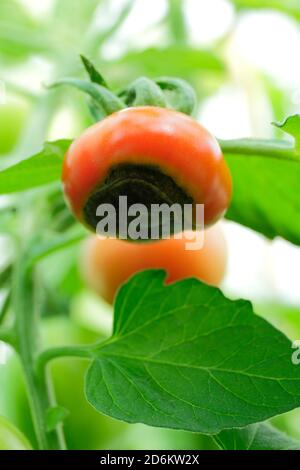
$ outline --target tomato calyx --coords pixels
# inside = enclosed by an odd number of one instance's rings
[[[151,79],[146,77],[139,77],[122,90],[117,92],[112,91],[105,80],[100,73],[86,57],[80,56],[84,67],[89,76],[89,80],[83,80],[71,77],[62,78],[49,85],[49,88],[64,85],[75,87],[84,93],[88,95],[88,106],[93,119],[97,122],[103,119],[111,114],[124,108],[142,106],[155,106],[172,109],[181,112],[185,114],[192,115],[196,107],[196,95],[192,87],[184,80],[172,77],[160,77],[155,79]]]

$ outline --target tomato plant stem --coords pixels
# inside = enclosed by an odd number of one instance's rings
[[[270,158],[300,162],[299,156],[296,152],[293,144],[286,141],[277,140],[249,139],[223,140],[218,140],[224,154],[234,154],[248,156],[252,158],[257,156],[270,157]]]
[[[19,261],[16,263],[14,275],[14,297],[13,297],[15,316],[16,349],[19,354],[24,373],[30,407],[38,444],[39,448],[43,450],[48,449],[52,450],[57,449],[64,449],[64,440],[61,428],[58,426],[54,431],[47,431],[46,414],[48,410],[53,404],[51,398],[46,376],[45,374],[37,374],[35,368],[34,363],[37,352],[38,344],[37,340],[38,336],[38,319],[34,308],[33,297],[34,292],[32,278],[26,262],[26,254],[22,256],[19,255]]]
[[[46,367],[48,363],[52,360],[57,359],[63,357],[70,357],[87,358],[91,359],[93,356],[93,348],[96,346],[92,345],[81,346],[66,346],[51,348],[47,349],[39,354],[36,360],[36,370],[38,375],[43,374]]]
[[[170,34],[173,42],[180,45],[185,45],[188,41],[188,34],[187,27],[185,19],[184,5],[182,0],[169,0],[168,4],[169,12],[168,17],[168,22]]]

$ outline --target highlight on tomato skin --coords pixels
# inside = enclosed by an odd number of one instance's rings
[[[186,250],[186,244],[190,242],[191,233],[186,232],[181,239],[173,238],[145,244],[135,244],[122,240],[109,238],[103,239],[96,236],[90,236],[83,244],[80,260],[80,264],[82,276],[89,287],[103,297],[108,303],[113,303],[117,290],[133,275],[140,271],[147,269],[164,269],[167,273],[166,283],[169,283],[186,278],[195,277],[211,285],[219,286],[225,276],[227,261],[227,249],[225,237],[219,223],[205,230],[203,247],[196,250]]]
[[[183,204],[204,204],[204,225],[208,226],[216,222],[226,211],[230,203],[232,188],[231,176],[217,141],[205,128],[192,118],[182,113],[169,109],[150,106],[128,108],[117,112],[90,127],[72,143],[64,159],[62,179],[65,196],[74,215],[94,232],[100,217],[96,217],[96,209],[102,203],[115,205],[119,195],[127,196],[130,204],[140,203],[148,206],[154,203]],[[199,222],[193,219],[193,228]]]

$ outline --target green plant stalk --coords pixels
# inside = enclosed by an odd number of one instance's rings
[[[101,30],[93,28],[90,32],[88,31],[86,35],[86,40],[84,44],[83,50],[87,52],[90,56],[94,56],[104,43],[114,35],[122,25],[129,15],[134,5],[134,0],[128,0],[120,11],[117,15],[113,24],[106,30]]]
[[[38,375],[35,368],[35,359],[38,349],[38,323],[33,306],[33,285],[30,273],[27,268],[26,257],[19,256],[19,259],[16,264],[14,275],[14,291],[13,302],[15,318],[16,349],[19,354],[24,373],[25,381],[28,393],[28,397],[39,449],[46,450],[65,449],[64,439],[61,427],[57,426],[55,430],[48,432],[46,426],[46,414],[48,409],[53,405],[47,380],[46,373]]]
[[[185,45],[188,41],[188,33],[185,18],[184,4],[184,0],[169,0],[169,5],[167,19],[169,26],[170,35],[172,39],[173,43],[180,45]]]
[[[225,140],[219,139],[219,143],[225,155],[228,154],[233,154],[247,156],[251,158],[258,156],[269,157],[274,159],[288,160],[296,162],[300,162],[300,157],[293,144],[286,141],[280,140],[247,139]]]
[[[71,357],[76,358],[87,359],[91,360],[97,357],[97,353],[105,346],[108,344],[113,344],[117,339],[113,337],[109,337],[101,340],[91,344],[79,345],[72,345],[56,347],[50,348],[40,352],[36,359],[36,370],[38,375],[43,374],[49,362],[60,358]]]
[[[40,353],[36,359],[36,372],[38,376],[42,376],[45,372],[47,366],[50,361],[64,357],[74,357],[86,359],[93,359],[93,350],[100,347],[98,343],[95,345],[83,345],[66,346],[51,348],[45,350]]]

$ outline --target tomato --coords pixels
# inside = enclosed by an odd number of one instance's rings
[[[23,434],[9,421],[5,418],[0,415],[0,450],[30,450],[31,448],[30,444]]]
[[[6,154],[13,150],[18,141],[21,132],[27,117],[29,109],[28,103],[25,101],[8,97],[6,103],[0,103],[0,154]]]
[[[113,114],[89,128],[71,145],[64,160],[62,177],[65,196],[75,216],[94,232],[100,219],[96,215],[96,209],[101,203],[112,204],[118,213],[119,207],[117,201],[120,195],[128,197],[128,204],[141,203],[147,207],[151,204],[178,203],[181,207],[185,204],[191,204],[194,210],[193,219],[193,227],[198,223],[195,213],[195,204],[204,204],[204,221],[206,226],[212,224],[223,215],[229,204],[232,186],[230,174],[217,141],[208,131],[192,118],[182,113],[168,109],[148,106],[124,109]]]
[[[115,294],[119,287],[135,273],[142,270],[152,268],[161,268],[167,270],[167,282],[171,282],[188,277],[195,277],[213,285],[219,285],[224,277],[227,258],[226,245],[222,230],[216,225],[205,231],[203,247],[196,250],[187,250],[186,243],[191,242],[187,238],[190,233],[186,233],[184,237],[180,239],[172,238],[146,244],[134,244],[116,239],[102,239],[96,236],[90,237],[85,243],[82,251],[81,262],[82,273],[88,285],[100,294],[109,302],[113,302]]]

